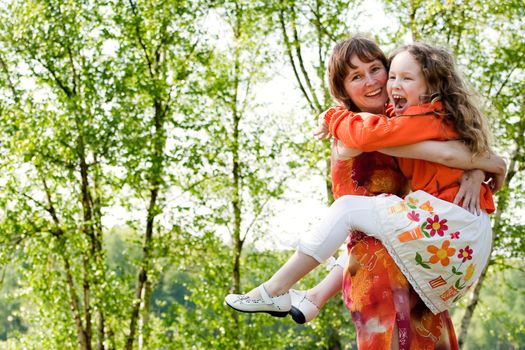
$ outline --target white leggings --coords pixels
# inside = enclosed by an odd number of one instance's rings
[[[378,229],[378,222],[374,204],[375,198],[363,196],[346,195],[339,198],[331,205],[326,216],[321,222],[317,229],[310,232],[300,239],[297,249],[301,252],[310,256],[322,263],[334,254],[337,250],[346,240],[350,231],[355,230],[371,235]]]

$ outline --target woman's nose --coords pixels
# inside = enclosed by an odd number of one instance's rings
[[[375,77],[371,74],[367,73],[365,76],[365,82],[368,86],[369,85],[375,82]]]

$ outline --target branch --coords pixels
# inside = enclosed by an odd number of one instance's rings
[[[318,30],[318,34],[324,33],[330,40],[332,42],[337,42],[337,37],[333,36],[331,32],[326,29],[326,27],[322,26],[321,17],[319,14],[318,10],[319,6],[319,2],[316,2],[317,8],[313,9],[311,5],[308,5],[310,12],[314,15],[315,19],[315,21],[309,19],[309,22],[315,26],[316,26]],[[304,16],[307,17],[308,19],[308,16]]]
[[[0,63],[2,70],[5,74],[9,87],[12,93],[16,103],[18,106],[20,103],[20,98],[15,86],[11,79],[11,77],[9,73],[8,67],[5,61],[2,56],[1,54],[0,56]]]
[[[68,87],[60,80],[51,64],[47,64],[45,63],[40,59],[35,57],[35,59],[38,62],[52,75],[53,79],[66,95],[66,96],[70,98],[74,96],[74,94],[69,87]]]
[[[293,42],[300,68],[306,83],[311,93],[313,100],[313,102],[317,109],[313,112],[321,112],[322,109],[315,94],[315,90],[312,85],[308,74],[304,66],[303,57],[302,55],[300,42],[297,29],[296,22],[296,13],[293,4],[291,8],[292,12],[292,25],[294,41]]]
[[[493,98],[494,99],[498,98],[504,87],[506,86],[515,70],[517,69],[519,63],[516,63],[516,64],[510,71],[496,93]]]
[[[46,182],[45,177],[42,176],[42,180],[48,203],[47,207],[44,203],[43,203],[35,199],[26,193],[25,192],[19,193],[19,194],[28,199],[34,203],[39,207],[40,207],[50,214],[54,224],[58,230],[50,232],[57,238],[63,236],[64,232],[61,226],[60,220],[55,209],[51,198],[51,194],[48,187]]]
[[[46,181],[45,177],[42,177],[42,180],[45,191],[47,197],[49,208],[48,206],[48,211],[52,217],[55,224],[55,225],[60,226],[60,221],[57,215],[51,198],[51,194]]]
[[[312,8],[311,11],[316,19],[315,25],[317,29],[317,35],[318,55],[319,65],[318,69],[325,69],[325,59],[326,53],[322,52],[323,44],[325,40],[324,39],[322,33],[324,32],[327,37],[333,42],[337,40],[322,26],[321,22],[321,18],[319,14],[319,1],[316,2],[317,6],[315,12]],[[328,87],[326,85],[326,79],[322,78],[321,77],[320,82],[322,91],[324,95],[323,100],[323,104],[326,104],[330,99],[330,95]],[[317,118],[317,116],[314,117]]]
[[[155,133],[153,141],[155,146],[152,156],[152,164],[149,170],[155,174],[150,181],[150,200],[147,212],[147,219],[142,251],[143,255],[138,277],[131,313],[129,330],[124,349],[128,350],[132,350],[136,331],[138,318],[143,296],[144,289],[148,280],[148,270],[150,266],[151,252],[151,243],[153,235],[153,231],[154,221],[157,214],[157,201],[159,194],[159,190],[161,179],[163,150],[165,145],[162,113],[162,109],[159,101],[154,101],[155,113],[154,117]]]
[[[73,58],[71,49],[69,45],[68,44],[67,49],[68,55],[70,63],[72,67],[73,75],[73,86],[72,90],[73,94],[76,94],[77,85],[77,81],[79,80],[77,72],[75,66]]]
[[[311,100],[306,90],[303,85],[296,66],[291,47],[291,44],[287,34],[286,29],[284,18],[284,10],[281,9],[279,12],[279,19],[280,23],[287,54],[289,58],[295,77],[300,89],[302,92],[311,110],[315,113],[316,109]]]
[[[63,48],[64,46],[68,54],[69,62],[70,62],[73,73],[73,83],[72,94],[76,94],[77,83],[78,77],[75,66],[71,49],[71,46],[67,36],[62,39],[64,39],[64,43]],[[68,33],[68,31],[66,27],[65,26],[63,21],[60,22],[61,26],[64,33]],[[63,18],[63,14],[61,10],[60,4],[59,2],[58,11],[62,18]]]
[[[271,196],[268,196],[264,202],[260,207],[258,211],[255,215],[253,219],[248,226],[245,232],[245,233],[241,239],[241,244],[243,244],[247,237],[251,229],[262,213],[264,208],[267,204],[272,198]],[[280,181],[277,187],[277,188],[281,186],[287,179],[287,177]]]
[[[147,63],[149,72],[150,73],[150,77],[154,77],[151,60],[149,56],[148,51],[141,35],[140,28],[140,19],[136,5],[133,1],[134,0],[129,0],[130,5],[134,16],[135,18],[135,29],[137,37],[138,40],[140,45],[143,50]]]

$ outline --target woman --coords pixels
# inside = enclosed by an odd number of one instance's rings
[[[346,281],[352,281],[354,290],[345,299],[351,310],[358,332],[358,342],[361,349],[371,348],[407,348],[416,344],[418,348],[430,347],[457,348],[450,318],[446,312],[436,315],[416,307],[412,308],[402,305],[408,299],[404,296],[411,294],[409,285],[386,252],[376,240],[353,234],[350,244],[351,260],[359,263],[350,265],[345,274]],[[332,56],[329,69],[333,96],[349,109],[356,111],[369,111],[375,113],[383,113],[386,100],[386,59],[375,43],[363,38],[354,38],[337,45]],[[315,257],[307,263],[294,266],[292,275],[289,268],[280,270],[263,286],[243,296],[227,296],[227,304],[242,312],[265,312],[282,316],[291,307],[288,294],[279,294],[285,291],[303,275],[317,265],[319,260]],[[355,176],[359,177],[365,173],[355,171],[352,178],[357,189],[360,185]],[[417,334],[412,334],[410,345],[406,341],[406,336],[409,330],[415,330]],[[301,255],[301,249],[288,261],[293,265],[295,255]],[[417,296],[412,293],[413,303],[417,303]],[[467,167],[479,165],[467,161]],[[366,301],[357,298],[374,296]],[[434,162],[440,158],[435,155],[431,155]],[[407,310],[414,310],[410,315],[408,320]],[[360,280],[352,280],[353,276],[359,276]],[[429,154],[419,157],[426,159]],[[365,178],[372,178],[369,173]],[[414,156],[418,151],[412,150]]]

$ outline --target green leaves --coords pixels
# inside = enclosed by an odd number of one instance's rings
[[[453,274],[457,275],[461,275],[464,273],[460,271],[456,268],[457,267],[453,265],[452,268],[452,270]]]
[[[426,269],[431,269],[431,268],[427,263],[426,261],[423,261],[423,259],[419,252],[416,252],[415,260],[417,264],[421,266]]]

